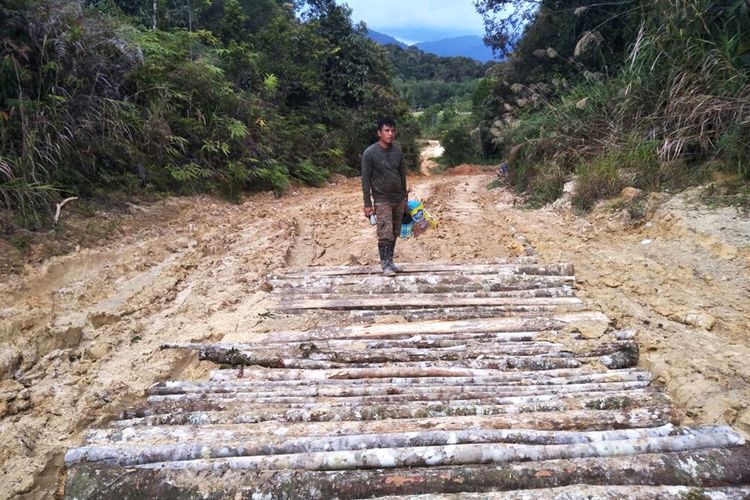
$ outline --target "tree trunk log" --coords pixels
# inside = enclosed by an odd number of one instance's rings
[[[521,385],[544,384],[564,384],[598,382],[616,382],[640,380],[652,381],[651,373],[641,369],[633,368],[598,372],[585,368],[525,372],[503,372],[490,376],[464,377],[424,377],[344,379],[312,379],[268,380],[264,377],[265,371],[247,369],[240,378],[238,369],[218,369],[211,372],[210,381],[215,382],[251,383],[260,386],[272,386],[349,385],[375,385],[390,384],[413,385],[425,384],[449,386],[456,385]],[[179,382],[166,382],[162,384],[170,384]]]
[[[657,392],[646,390],[591,394],[572,394],[552,396],[529,396],[522,398],[504,398],[505,404],[483,403],[461,400],[448,402],[438,401],[406,401],[396,404],[382,404],[365,407],[354,407],[338,401],[291,403],[270,403],[245,400],[241,398],[208,398],[178,401],[170,400],[153,402],[144,407],[128,410],[122,413],[121,418],[128,419],[184,412],[214,412],[219,411],[245,414],[248,422],[276,420],[292,422],[305,421],[337,421],[442,417],[447,416],[474,416],[574,410],[627,410],[635,408],[643,408],[665,414],[665,408],[670,409],[668,397]],[[124,420],[121,425],[128,425]]]
[[[555,431],[607,431],[613,429],[651,428],[676,423],[676,415],[666,404],[654,404],[649,407],[624,410],[581,410],[530,412],[499,415],[480,414],[476,415],[447,415],[434,417],[418,415],[408,418],[317,421],[313,415],[308,415],[306,420],[286,421],[278,420],[251,421],[248,413],[219,412],[161,415],[156,417],[165,417],[160,424],[153,420],[142,425],[141,418],[117,422],[112,429],[92,431],[97,436],[115,436],[138,435],[161,429],[175,428],[177,435],[188,437],[191,432],[202,432],[207,429],[216,429],[218,434],[227,429],[235,430],[239,427],[245,432],[261,435],[265,434],[289,437],[318,436],[420,431],[425,429],[440,430],[487,429],[529,429]],[[235,417],[244,421],[234,421]]]
[[[306,421],[305,425],[332,425],[343,428],[349,425],[372,424],[384,426],[383,433],[410,420],[428,425],[435,420],[447,419],[471,426],[477,420],[493,419],[496,424],[511,427],[532,427],[536,429],[573,429],[594,430],[617,429],[635,427],[651,427],[668,423],[677,423],[677,415],[669,404],[653,402],[650,406],[621,408],[613,410],[603,410],[598,408],[578,410],[559,403],[552,405],[526,405],[510,409],[515,411],[509,412],[507,407],[430,405],[426,407],[403,406],[399,407],[378,407],[361,411],[338,411],[322,408],[318,410],[293,410],[282,408],[264,413],[241,410],[231,410],[211,409],[202,411],[191,408],[177,408],[172,411],[157,412],[146,410],[130,410],[121,416],[126,419],[113,422],[114,427],[125,428],[133,426],[249,424],[269,423],[280,428],[282,423],[293,424]]]
[[[592,444],[586,452],[601,456],[601,449],[608,453],[612,447],[622,449],[638,443],[647,443],[657,447],[661,442],[665,448],[675,444],[686,447],[685,435],[710,443],[711,435],[719,442],[726,440],[737,445],[739,437],[727,427],[710,427],[695,429],[677,429],[670,425],[655,428],[617,431],[591,432],[557,432],[529,430],[475,430],[400,432],[318,437],[283,437],[250,433],[205,433],[198,429],[185,443],[185,436],[173,433],[149,433],[148,438],[88,445],[70,450],[65,455],[65,465],[87,462],[95,462],[109,466],[115,465],[126,466],[161,462],[203,460],[207,459],[340,452],[358,453],[364,451],[386,450],[393,455],[400,454],[399,448],[444,447],[445,452],[452,451],[451,445],[498,445],[486,447],[511,461],[527,458],[529,450],[537,450],[541,446],[554,446],[559,454],[573,453],[577,445]],[[671,442],[660,438],[672,437]]]
[[[527,338],[530,333],[562,329],[569,323],[598,321],[608,323],[607,317],[599,312],[584,311],[586,312],[561,313],[539,318],[493,318],[447,321],[434,321],[364,325],[359,325],[318,330],[268,334],[265,339],[271,342],[302,341],[320,341],[330,339],[372,339],[405,338],[417,335],[451,335],[467,333],[505,333],[509,339]]]
[[[438,428],[426,430],[410,421],[410,425],[395,425],[403,422],[391,422],[391,432],[381,433],[362,431],[363,425],[337,427],[331,426],[290,424],[279,426],[279,432],[268,432],[270,424],[189,426],[161,426],[101,429],[89,430],[84,439],[84,447],[146,444],[170,444],[198,443],[206,445],[214,445],[219,442],[246,443],[251,441],[256,446],[278,443],[306,443],[311,439],[334,438],[345,437],[356,440],[346,442],[354,443],[359,436],[368,441],[374,436],[382,436],[386,439],[438,434],[444,437],[457,432],[461,435],[477,435],[479,440],[493,435],[492,442],[505,442],[535,444],[566,444],[643,438],[641,437],[675,435],[685,431],[670,424],[645,428],[598,431],[555,431],[531,429],[495,429],[491,426],[497,422],[484,423],[480,421],[467,428]],[[705,426],[702,431],[707,432],[720,427]],[[362,446],[357,445],[345,449],[356,449]],[[316,451],[335,449],[328,447]]]
[[[378,275],[364,277],[360,276],[322,276],[314,278],[270,278],[266,281],[276,291],[300,290],[304,292],[321,293],[334,289],[344,289],[348,291],[355,289],[365,290],[380,289],[384,287],[402,287],[405,292],[413,293],[421,287],[428,290],[437,291],[443,289],[447,292],[465,289],[465,291],[487,291],[518,290],[565,287],[575,284],[575,277],[571,275],[499,275],[495,274],[449,275],[435,276],[414,274],[398,275],[394,277],[385,277]]]
[[[217,364],[232,366],[257,366],[269,368],[291,368],[309,370],[323,370],[353,368],[371,369],[381,367],[385,363],[404,369],[411,368],[423,369],[461,367],[483,369],[506,370],[545,370],[580,367],[582,363],[590,363],[599,362],[599,358],[576,358],[568,356],[561,357],[557,356],[523,356],[519,357],[509,356],[490,359],[466,359],[426,361],[391,361],[386,358],[374,356],[367,360],[366,356],[362,356],[362,362],[348,362],[276,357],[272,358],[261,358],[248,353],[237,351],[203,350],[198,352],[201,361],[210,361]],[[615,366],[620,369],[628,366]]]
[[[74,466],[67,475],[66,494],[69,498],[131,498],[136,491],[143,498],[273,498],[290,497],[312,499],[338,498],[342,500],[392,495],[407,495],[547,488],[569,485],[682,485],[699,487],[717,485],[742,485],[750,482],[750,446],[729,448],[598,458],[565,459],[538,462],[504,463],[496,465],[375,470],[325,471],[287,470],[283,471],[217,470],[196,471],[136,467],[127,469],[98,467],[94,465]]]
[[[214,392],[229,391],[239,391],[254,392],[295,390],[299,388],[335,388],[344,386],[348,388],[361,387],[382,388],[399,387],[397,388],[440,387],[447,388],[469,386],[477,390],[486,390],[498,386],[526,387],[531,386],[564,386],[574,384],[629,382],[641,381],[647,385],[653,379],[649,373],[641,370],[622,370],[621,373],[594,373],[563,377],[530,377],[526,379],[505,379],[497,377],[487,378],[447,378],[435,377],[392,379],[366,379],[346,381],[342,380],[288,381],[264,381],[237,378],[237,371],[232,371],[230,378],[224,379],[213,378],[209,381],[202,382],[182,381],[168,381],[155,384],[148,390],[148,394],[197,392],[203,390]]]
[[[516,290],[512,289],[487,290],[481,288],[481,284],[470,286],[463,285],[443,286],[431,286],[409,287],[391,284],[369,289],[363,286],[339,287],[332,287],[315,290],[304,288],[280,288],[272,291],[275,298],[282,303],[287,301],[292,302],[302,299],[307,300],[336,300],[347,299],[358,300],[364,298],[398,299],[405,297],[422,297],[431,303],[444,300],[448,301],[471,298],[482,299],[507,299],[511,304],[500,304],[510,306],[522,304],[527,300],[536,300],[560,298],[574,298],[573,289],[568,286],[546,287]],[[582,303],[576,301],[571,303],[577,305]],[[552,305],[559,305],[553,302]]]
[[[603,500],[643,499],[676,500],[696,499],[709,500],[745,499],[750,498],[750,486],[724,487],[709,488],[703,487],[673,486],[651,486],[635,485],[623,486],[613,485],[601,486],[578,484],[577,485],[554,488],[497,492],[471,493],[456,493],[420,495],[418,500],[555,500],[579,498]],[[377,497],[377,500],[403,500],[401,496]]]
[[[388,295],[380,296],[364,295],[341,298],[322,299],[318,300],[305,298],[284,300],[280,301],[278,308],[282,310],[293,309],[317,310],[321,309],[338,310],[361,309],[398,309],[414,307],[473,306],[553,306],[580,305],[583,301],[574,297],[526,298],[500,297],[490,297],[458,296],[458,297],[431,295],[416,296],[411,294],[400,294],[403,296]]]
[[[199,383],[183,382],[175,384],[156,383],[147,390],[149,396],[175,396],[175,400],[184,395],[199,397],[215,394],[221,397],[234,397],[239,394],[264,398],[271,397],[304,397],[308,400],[313,397],[324,398],[344,398],[348,401],[355,397],[413,395],[417,397],[429,397],[433,395],[440,399],[465,399],[573,393],[582,393],[596,391],[618,391],[648,387],[650,381],[626,381],[618,382],[562,384],[522,385],[489,385],[485,386],[465,385],[455,385],[451,386],[422,384],[416,385],[391,384],[348,386],[320,386],[316,387],[262,386],[251,383]]]
[[[636,455],[646,453],[662,453],[742,445],[745,441],[734,432],[726,429],[722,432],[703,433],[694,429],[689,435],[659,436],[599,442],[579,442],[563,444],[529,444],[494,442],[490,436],[492,432],[485,433],[485,439],[462,445],[460,432],[423,434],[421,440],[405,436],[388,438],[384,434],[355,439],[343,438],[321,439],[274,446],[252,445],[235,447],[231,445],[214,447],[199,444],[175,445],[156,445],[143,450],[131,447],[112,448],[88,447],[70,450],[65,457],[66,465],[81,462],[101,462],[105,465],[130,465],[141,464],[145,467],[200,470],[231,469],[274,470],[294,469],[315,470],[343,470],[465,465],[596,457]],[[327,451],[310,451],[321,447]],[[454,443],[440,444],[451,439]],[[410,444],[413,441],[427,444]]]
[[[234,379],[243,378],[255,380],[278,381],[285,381],[302,380],[306,381],[337,380],[353,380],[407,378],[424,378],[439,377],[443,378],[464,377],[487,377],[505,380],[520,380],[549,377],[565,377],[578,373],[602,373],[603,368],[598,369],[593,366],[586,365],[581,367],[556,369],[543,371],[506,371],[494,369],[465,368],[461,367],[423,367],[383,366],[372,368],[354,368],[319,370],[280,369],[249,368],[244,370],[241,378],[237,369],[225,370],[215,370],[211,373],[220,374],[231,373]]]
[[[457,275],[489,274],[494,275],[532,275],[539,276],[543,275],[574,276],[574,265],[565,263],[540,266],[533,263],[506,262],[497,264],[419,263],[404,264],[404,275],[419,273],[426,275],[432,274],[441,276],[446,273],[452,276]],[[329,276],[345,276],[378,275],[382,274],[382,269],[378,266],[364,266],[360,267],[346,266],[334,266],[322,267],[310,267],[300,270],[292,270],[272,276],[270,278],[286,279],[291,278],[315,280],[320,277]]]

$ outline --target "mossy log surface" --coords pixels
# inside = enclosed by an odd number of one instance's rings
[[[285,470],[261,471],[229,469],[220,471],[208,470],[201,471],[130,467],[103,467],[89,464],[70,467],[66,482],[66,497],[71,498],[158,498],[162,499],[193,498],[221,499],[226,498],[263,498],[356,499],[392,495],[412,495],[436,493],[475,492],[547,488],[579,484],[608,485],[647,485],[724,486],[750,483],[750,446],[667,453],[652,453],[630,456],[514,462],[500,464],[451,467],[419,467],[404,469],[385,469],[333,471]]]

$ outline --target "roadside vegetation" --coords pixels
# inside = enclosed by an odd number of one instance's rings
[[[744,192],[750,178],[750,46],[746,35],[750,32],[749,4],[742,0],[666,0],[599,2],[592,0],[542,0],[534,10],[527,10],[530,3],[511,0],[483,0],[476,2],[487,23],[487,41],[509,59],[490,68],[481,92],[475,94],[475,119],[479,134],[478,145],[485,157],[506,158],[510,164],[510,181],[515,188],[542,203],[557,199],[565,182],[577,177],[577,190],[572,200],[575,206],[587,210],[599,199],[617,194],[626,185],[648,190],[676,189],[721,178],[728,197]]]
[[[0,214],[5,233],[11,225],[35,229],[49,224],[57,201],[69,196],[91,197],[116,192],[132,196],[165,193],[216,193],[235,200],[248,190],[272,189],[280,193],[292,182],[321,185],[331,174],[357,172],[361,150],[375,140],[374,123],[380,115],[393,115],[400,124],[400,138],[409,167],[416,168],[418,127],[395,86],[386,50],[366,38],[366,28],[351,23],[350,10],[331,1],[285,2],[273,0],[156,1],[110,0],[7,0],[0,8]]]

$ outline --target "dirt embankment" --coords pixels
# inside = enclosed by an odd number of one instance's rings
[[[267,195],[254,196],[239,206],[201,197],[172,199],[137,207],[120,218],[120,235],[104,245],[53,258],[2,279],[0,299],[0,496],[49,497],[59,490],[63,475],[62,456],[67,447],[78,443],[85,427],[116,417],[118,411],[141,399],[146,386],[163,379],[196,377],[208,369],[189,354],[159,350],[160,343],[249,339],[268,325],[263,276],[278,267],[376,262],[374,231],[361,215],[361,193],[357,179],[341,179],[326,187],[297,189],[280,199]],[[642,347],[641,364],[655,373],[684,412],[685,422],[729,423],[750,436],[750,300],[750,222],[732,209],[709,210],[690,201],[695,193],[626,200],[582,218],[566,210],[527,210],[514,206],[514,196],[504,189],[486,190],[492,175],[481,174],[410,178],[414,193],[439,220],[439,228],[397,244],[397,257],[401,262],[448,261],[483,261],[533,254],[542,262],[567,261],[575,263],[580,296],[607,313],[619,328],[635,328]]]

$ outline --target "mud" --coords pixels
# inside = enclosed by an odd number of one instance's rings
[[[116,217],[118,230],[101,243],[27,265],[22,272],[3,276],[0,290],[0,497],[47,498],[59,495],[64,474],[60,457],[68,447],[79,443],[83,428],[115,418],[120,411],[140,401],[147,387],[158,380],[201,378],[210,367],[191,354],[158,348],[163,342],[250,341],[269,329],[310,326],[267,314],[266,274],[278,268],[292,266],[376,263],[375,231],[362,216],[359,180],[339,178],[324,188],[295,188],[281,198],[262,193],[237,206],[205,197],[169,199],[140,206]],[[397,244],[398,262],[455,261],[490,261],[501,258],[535,255],[541,263],[567,261],[576,264],[578,295],[613,319],[618,328],[633,328],[641,345],[641,365],[653,372],[681,409],[683,423],[729,424],[750,437],[750,272],[750,222],[733,209],[708,209],[697,202],[697,191],[613,200],[583,217],[566,208],[525,210],[506,189],[486,189],[494,176],[474,167],[446,176],[413,176],[408,180],[414,194],[440,222],[438,228]]]

